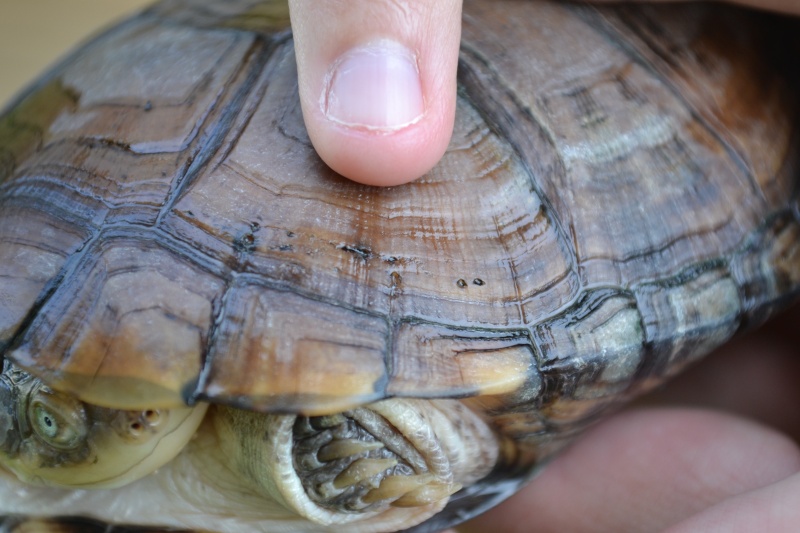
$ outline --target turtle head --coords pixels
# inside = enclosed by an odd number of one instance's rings
[[[5,361],[0,379],[0,462],[24,481],[36,484],[81,488],[106,488],[124,485],[148,474],[176,456],[195,432],[205,412],[205,406],[167,410],[151,409],[136,411],[112,409],[88,404],[71,395],[52,390],[39,379]]]

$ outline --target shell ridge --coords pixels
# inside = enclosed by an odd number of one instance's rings
[[[87,259],[89,251],[96,247],[102,232],[95,227],[93,233],[65,262],[58,273],[47,282],[16,331],[5,345],[0,344],[0,362],[7,357],[7,353],[20,347],[31,328],[37,320],[41,320],[41,312],[62,284],[64,280],[74,274]]]
[[[224,319],[226,304],[231,293],[231,288],[236,281],[236,272],[232,272],[230,276],[224,278],[225,284],[219,299],[212,304],[210,326],[206,338],[206,343],[201,355],[200,370],[194,383],[187,383],[181,394],[187,405],[193,405],[199,401],[206,400],[202,393],[207,387],[211,377],[213,361],[217,356],[217,336]]]
[[[248,72],[244,81],[241,86],[234,88],[234,93],[228,102],[224,103],[219,115],[211,127],[211,131],[205,141],[198,148],[195,156],[182,176],[178,177],[161,210],[156,224],[160,225],[164,217],[171,212],[176,202],[180,199],[181,195],[205,169],[208,162],[214,158],[225,140],[246,101],[248,96],[255,87],[264,67],[277,47],[276,45],[268,46],[261,37],[257,37],[248,51],[239,70],[246,68]],[[238,76],[238,72],[231,76],[230,80],[234,80]],[[228,87],[226,92],[232,88]]]
[[[242,134],[247,128],[256,112],[269,84],[266,80],[270,78],[270,73],[276,68],[275,63],[280,62],[279,55],[281,58],[292,48],[291,35],[285,35],[271,40],[268,47],[264,52],[264,57],[259,59],[259,65],[254,66],[250,75],[263,77],[263,82],[253,81],[253,89],[241,95],[243,102],[240,109],[241,113],[233,113],[230,130],[225,135],[234,137],[223,143],[225,148],[220,152],[217,163],[209,171],[214,171],[221,165],[226,164],[229,155],[235,148]],[[252,93],[257,96],[252,103],[248,102]],[[237,120],[241,121],[240,125],[233,126]],[[267,67],[272,61],[274,65],[270,68]]]
[[[466,95],[467,99],[491,130],[501,139],[509,145],[524,170],[532,191],[538,198],[541,203],[541,210],[554,226],[562,252],[566,250],[568,259],[567,271],[578,275],[578,250],[574,239],[569,238],[564,224],[549,195],[545,194],[544,184],[539,182],[548,172],[564,174],[566,169],[560,157],[556,156],[557,166],[553,168],[542,168],[535,170],[535,163],[525,156],[526,152],[519,143],[519,138],[531,139],[536,138],[535,134],[527,135],[525,124],[529,125],[547,141],[547,147],[550,154],[557,154],[553,134],[531,109],[524,105],[512,89],[502,82],[500,75],[487,64],[484,68],[478,69],[485,64],[479,60],[475,62],[460,61],[458,78],[460,90]],[[522,118],[518,120],[505,117],[511,108]],[[462,54],[471,49],[467,41],[462,46]],[[478,54],[469,54],[474,58],[479,59]]]

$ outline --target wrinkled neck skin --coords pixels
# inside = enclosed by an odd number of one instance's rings
[[[123,487],[103,490],[74,490],[26,485],[6,471],[0,471],[0,514],[47,515],[83,515],[109,522],[221,531],[306,532],[336,531],[375,532],[403,530],[425,521],[445,507],[450,494],[488,474],[498,460],[499,443],[484,421],[457,400],[407,400],[391,399],[333,416],[305,417],[261,414],[212,406],[194,438],[178,456],[152,474]]]

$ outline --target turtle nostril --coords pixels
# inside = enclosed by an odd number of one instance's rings
[[[143,414],[143,418],[149,425],[153,425],[159,422],[161,417],[159,410],[146,410]]]

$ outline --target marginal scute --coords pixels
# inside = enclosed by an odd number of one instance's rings
[[[608,289],[600,289],[593,291],[588,291],[568,309],[562,313],[537,325],[532,329],[537,346],[541,352],[541,363],[543,371],[547,372],[553,369],[560,369],[566,365],[577,365],[582,368],[595,363],[609,361],[622,358],[628,362],[626,366],[631,367],[630,357],[639,357],[644,339],[640,317],[632,296],[621,291]]]
[[[800,228],[800,210],[796,209],[776,217],[760,231],[756,233],[744,249],[733,257],[730,268],[732,277],[740,288],[742,295],[742,307],[746,314],[746,324],[751,327],[758,326],[771,311],[782,304],[781,294],[791,294],[800,287]]]
[[[283,411],[298,410],[307,413],[337,411],[379,398],[386,371],[385,356],[388,339],[388,324],[381,318],[288,291],[243,282],[228,289],[207,372],[200,384],[201,396],[242,403],[251,408]]]
[[[771,246],[767,247],[762,259],[764,271],[769,269],[768,265],[773,265],[772,269],[774,278],[770,292],[777,297],[782,294],[791,292],[800,286],[800,248],[800,223],[795,219],[782,228],[779,228]]]
[[[172,407],[185,405],[180,393],[186,385],[197,380],[202,363],[202,352],[211,323],[212,307],[221,294],[221,281],[159,246],[133,238],[107,239],[50,297],[10,357],[22,367],[43,378],[56,389],[73,393],[85,401],[109,407],[126,409]]]
[[[449,328],[439,325],[411,321],[401,324],[397,330],[393,353],[397,354],[392,363],[393,370],[386,392],[391,395],[426,397],[442,397],[462,395],[494,395],[512,392],[521,387],[529,375],[537,371],[529,338],[520,332],[510,332],[506,335],[496,332],[467,331]]]
[[[636,291],[638,304],[642,310],[648,340],[653,344],[655,357],[651,357],[649,374],[660,379],[677,371],[700,355],[707,353],[729,339],[739,326],[738,318],[742,312],[739,291],[727,268],[718,267],[685,272],[674,278],[640,286]]]
[[[89,231],[80,225],[71,223],[55,213],[49,213],[43,209],[28,209],[14,205],[14,201],[0,202],[0,289],[0,346],[8,342],[17,331],[48,283],[57,275],[69,256],[85,243],[90,237]],[[27,223],[19,223],[20,218],[26,219]]]
[[[542,412],[552,423],[565,424],[603,410],[611,403],[615,402],[623,391],[628,388],[642,361],[645,339],[641,316],[632,295],[617,290],[599,289],[587,292],[571,307],[559,315],[535,326],[532,330],[541,359],[540,363],[544,384]]]

